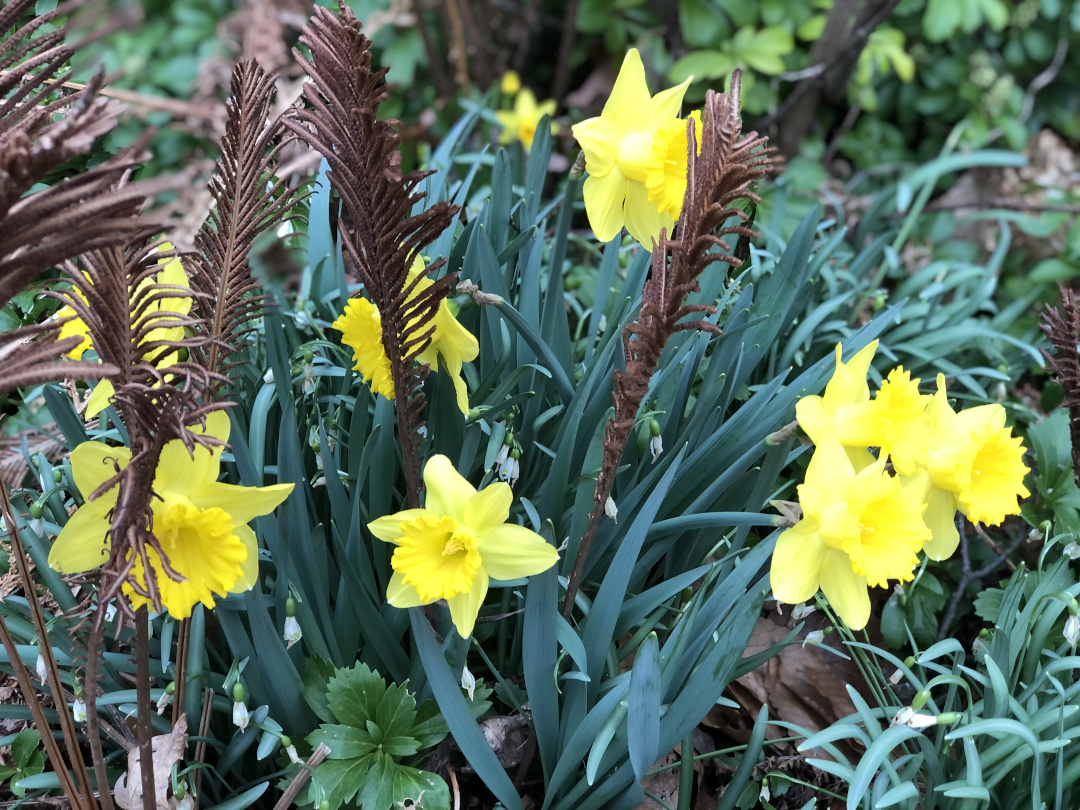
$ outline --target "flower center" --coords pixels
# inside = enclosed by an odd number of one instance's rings
[[[478,540],[469,528],[449,516],[435,517],[424,515],[400,525],[402,534],[391,560],[394,571],[402,575],[404,581],[416,589],[422,602],[427,603],[449,598],[472,589],[481,563]]]
[[[247,547],[235,533],[231,516],[221,508],[200,509],[189,502],[170,499],[156,507],[151,528],[171,569],[183,579],[178,581],[167,573],[158,553],[152,548],[147,549],[152,575],[164,607],[176,618],[188,618],[195,603],[200,602],[212,609],[216,596],[223,596],[230,592],[242,575],[242,564],[247,558]],[[125,584],[124,589],[134,608],[150,603],[147,598],[136,593],[135,589]],[[141,559],[136,559],[131,577],[146,591],[146,580]]]
[[[621,141],[616,161],[617,168],[627,179],[645,182],[650,172],[656,168],[653,145],[653,133],[636,132],[625,135]]]
[[[684,199],[686,188],[688,142],[686,132],[686,121],[672,118],[666,121],[654,134],[653,151],[655,168],[649,172],[646,182],[649,200],[657,203],[659,210],[674,219],[678,219]]]

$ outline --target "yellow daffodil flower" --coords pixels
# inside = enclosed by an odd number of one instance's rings
[[[928,409],[930,431],[925,468],[938,492],[933,494],[927,519],[936,536],[926,552],[934,559],[944,559],[956,549],[958,538],[953,520],[957,508],[973,522],[998,525],[1009,515],[1020,514],[1018,499],[1030,495],[1022,481],[1029,470],[1023,461],[1024,449],[1021,438],[1012,436],[1011,428],[1005,426],[1006,412],[1000,404],[982,405],[956,413],[947,402],[943,374],[937,380],[938,389]]]
[[[499,110],[495,114],[501,127],[499,142],[505,145],[519,140],[526,150],[530,149],[538,126],[543,116],[553,117],[556,110],[556,102],[550,99],[538,104],[532,91],[524,87],[515,96],[512,111]],[[559,131],[558,125],[551,121],[550,125],[553,136]]]
[[[197,445],[192,457],[179,439],[166,443],[159,460],[153,486],[155,495],[150,504],[153,513],[152,530],[172,569],[185,578],[176,582],[162,570],[156,551],[147,551],[163,606],[177,619],[189,617],[196,602],[213,608],[216,597],[251,589],[258,574],[258,549],[255,534],[247,524],[254,518],[271,513],[293,491],[292,483],[260,487],[244,487],[218,482],[221,447],[212,451]],[[86,501],[72,516],[56,540],[49,555],[48,565],[64,575],[91,570],[105,562],[109,557],[109,513],[118,498],[118,484],[95,499]],[[131,461],[130,451],[96,442],[83,442],[71,454],[72,476],[81,493],[87,497]],[[230,426],[226,413],[219,411],[207,416],[207,434],[226,442]],[[135,608],[150,603],[125,584],[124,591]],[[142,564],[137,561],[132,575],[145,585]]]
[[[395,396],[390,362],[384,347],[380,313],[372,303],[362,298],[352,298],[341,315],[331,326],[342,333],[342,341],[353,349],[355,361],[354,367],[375,393],[390,399]],[[477,339],[459,323],[452,312],[448,301],[442,300],[434,318],[434,328],[429,345],[418,356],[417,361],[437,369],[440,356],[449,371],[455,388],[457,406],[467,416],[469,409],[466,384],[462,375],[462,364],[473,360],[480,354]],[[407,284],[421,276],[411,292],[406,306],[434,283],[423,274],[425,267],[423,259],[417,256],[410,271]]]
[[[849,432],[848,418],[852,412],[852,407],[868,402],[870,398],[869,389],[866,379],[870,365],[879,344],[876,340],[866,346],[845,364],[842,360],[842,346],[838,343],[835,350],[836,366],[834,373],[822,396],[811,395],[801,398],[796,405],[796,415],[800,426],[815,443],[831,428],[845,445],[849,444],[843,437]],[[874,441],[857,441],[850,444],[867,446],[875,446]]]
[[[488,589],[489,579],[510,580],[542,573],[558,561],[558,551],[535,532],[507,521],[513,498],[510,486],[499,481],[477,492],[455,469],[446,456],[436,455],[427,462],[423,474],[426,490],[425,508],[407,510],[372,521],[368,529],[379,539],[396,545],[391,561],[393,572],[387,591],[388,603],[399,608],[417,607],[445,599],[459,634],[469,638]]]
[[[146,308],[142,317],[145,323],[152,318],[156,325],[143,338],[144,343],[181,340],[184,336],[184,328],[170,316],[183,317],[189,314],[192,306],[191,296],[180,297],[166,297],[153,302]],[[57,318],[73,318],[61,326],[60,337],[82,336],[82,342],[66,354],[75,360],[81,359],[85,351],[93,348],[89,327],[77,316],[69,304],[57,310]],[[153,283],[189,288],[189,279],[179,258],[172,257],[158,260],[162,268],[157,274],[146,279],[139,285],[139,290]],[[115,392],[111,380],[103,379],[96,384],[83,416],[90,420],[108,406]],[[157,368],[164,368],[177,362],[179,353],[162,349],[153,363]],[[85,302],[85,297],[78,287],[73,287],[71,294]],[[168,252],[174,249],[172,245],[166,242],[158,250]]]
[[[819,439],[808,469],[805,483],[797,488],[804,518],[779,536],[772,560],[771,581],[775,598],[791,605],[809,600],[820,589],[843,621],[852,629],[864,628],[871,612],[867,586],[884,587],[889,580],[911,581],[920,550],[931,535],[922,517],[929,485],[925,475],[891,477],[885,470],[885,459],[875,460],[864,450],[865,465],[858,469],[831,430]]]
[[[518,93],[521,88],[521,81],[519,75],[516,71],[510,70],[505,73],[501,78],[500,85],[500,90],[504,95],[513,96]]]
[[[686,123],[678,119],[683,96],[692,78],[652,97],[646,84],[644,68],[637,50],[632,48],[626,56],[612,92],[600,116],[574,125],[573,132],[584,153],[588,175],[583,190],[587,216],[597,239],[606,242],[616,237],[624,225],[633,238],[649,249],[663,228],[669,233],[679,214],[686,183]]]

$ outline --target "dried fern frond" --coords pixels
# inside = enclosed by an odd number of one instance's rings
[[[569,619],[580,582],[582,566],[612,491],[617,470],[638,413],[667,342],[678,331],[694,329],[720,333],[719,327],[703,319],[716,313],[715,305],[686,305],[687,296],[699,290],[699,276],[718,262],[736,269],[743,264],[726,237],[749,238],[754,234],[745,224],[749,216],[735,204],[740,201],[760,202],[751,185],[772,171],[774,150],[766,146],[767,139],[754,133],[741,134],[740,98],[741,70],[733,72],[729,94],[708,91],[703,111],[700,154],[693,119],[688,119],[687,185],[675,240],[669,240],[663,231],[653,249],[650,273],[644,285],[639,316],[623,330],[623,346],[626,371],[614,371],[614,413],[605,427],[604,454],[595,492],[594,503],[570,581],[563,614]]]
[[[1070,434],[1074,472],[1078,485],[1080,485],[1080,355],[1077,350],[1077,343],[1080,338],[1080,312],[1075,293],[1070,289],[1060,285],[1061,311],[1048,304],[1041,318],[1040,327],[1050,341],[1055,351],[1054,356],[1044,349],[1043,353],[1051,370],[1055,373],[1065,392],[1064,405],[1068,408],[1070,416]]]
[[[311,80],[303,89],[311,109],[300,110],[284,124],[326,158],[330,167],[329,180],[342,199],[344,210],[340,230],[345,252],[381,317],[384,349],[390,361],[406,485],[412,505],[419,506],[421,433],[424,398],[422,384],[429,367],[415,365],[415,360],[430,343],[435,313],[451,288],[457,274],[445,275],[419,294],[411,297],[423,275],[409,282],[407,276],[415,258],[452,223],[458,208],[442,200],[419,214],[410,214],[415,204],[424,197],[417,187],[430,172],[415,171],[403,176],[400,171],[399,134],[394,120],[377,120],[376,113],[385,93],[385,69],[372,71],[370,44],[354,14],[342,3],[337,15],[320,6],[301,34],[301,42],[311,50],[310,62],[297,50],[296,55]],[[443,258],[429,265],[425,274],[432,274],[445,264]]]
[[[207,370],[224,373],[237,364],[225,362],[240,346],[250,324],[260,313],[266,299],[251,275],[248,256],[255,238],[280,222],[296,199],[295,193],[273,175],[284,130],[279,118],[271,119],[275,78],[252,59],[240,62],[233,71],[231,96],[227,102],[228,118],[217,168],[209,186],[214,202],[209,215],[195,239],[199,252],[190,263],[192,286],[206,296],[196,299],[195,313],[200,321],[200,333],[208,338],[208,344],[198,353]]]

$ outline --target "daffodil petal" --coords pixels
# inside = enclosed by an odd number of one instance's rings
[[[201,509],[217,507],[230,514],[234,525],[246,524],[255,518],[270,514],[287,498],[295,486],[291,483],[257,487],[241,486],[218,482],[205,484],[190,492],[190,500]]]
[[[368,528],[372,535],[385,542],[396,542],[403,536],[400,527],[402,523],[407,522],[428,514],[426,510],[417,508],[402,511],[394,514],[381,517],[369,523]]]
[[[403,609],[421,606],[428,603],[422,601],[415,587],[405,582],[402,574],[394,572],[387,589],[387,601],[394,607]]]
[[[70,574],[79,573],[93,569],[105,563],[109,557],[109,545],[106,535],[109,523],[104,511],[84,506],[72,515],[53,544],[48,560],[49,566],[62,574]]]
[[[648,106],[651,101],[643,64],[637,49],[630,49],[625,56],[614,86],[602,112],[602,118],[626,124],[638,124],[643,118],[648,121]]]
[[[484,568],[490,577],[502,581],[532,576],[548,569],[558,561],[558,551],[532,530],[513,524],[503,524],[489,533],[479,538],[479,549]]]
[[[469,638],[472,634],[475,622],[488,590],[488,575],[482,566],[477,572],[473,587],[468,591],[456,595],[447,599],[452,620],[460,635],[464,638]]]
[[[191,453],[181,440],[173,440],[166,443],[162,450],[156,472],[154,486],[156,492],[173,491],[191,493],[216,480],[218,476],[221,448],[217,447],[212,450],[197,444],[193,446]]]
[[[684,95],[693,77],[686,79],[682,84],[659,92],[652,98],[646,111],[638,113],[648,120],[655,120],[679,115]]]
[[[233,534],[242,541],[247,551],[247,556],[241,564],[241,575],[230,591],[230,593],[242,593],[253,587],[258,580],[259,562],[258,546],[255,532],[247,525],[234,525]]]
[[[796,404],[796,416],[798,423],[803,430],[815,443],[819,441],[829,423],[829,417],[824,407],[822,396],[810,395],[798,400]]]
[[[821,589],[831,605],[847,626],[854,630],[862,629],[869,619],[871,607],[868,592],[866,578],[855,575],[847,555],[840,551],[829,549],[821,569]]]
[[[115,389],[110,379],[102,379],[95,386],[84,412],[84,420],[89,420],[96,416],[109,405],[115,393]]]
[[[619,139],[618,129],[613,122],[599,117],[595,117],[574,125],[571,129],[574,136],[583,150],[586,160],[586,169],[592,177],[602,177],[607,175],[613,168],[617,154]],[[516,130],[516,120],[514,125]]]
[[[624,214],[626,228],[630,235],[649,251],[653,250],[654,242],[658,242],[661,230],[666,230],[667,236],[671,236],[674,219],[668,215],[660,211],[656,203],[648,198],[648,190],[644,183],[633,181],[627,181]]]
[[[448,515],[460,522],[464,521],[466,504],[477,491],[457,471],[447,457],[440,454],[432,457],[425,466],[423,476],[427,492],[425,507],[427,511],[437,515]]]
[[[470,498],[465,507],[464,522],[478,537],[484,537],[507,522],[513,499],[513,494],[510,486],[502,482],[496,482],[489,485]]]
[[[932,533],[932,539],[924,545],[923,550],[930,559],[938,561],[946,559],[954,553],[959,543],[959,536],[955,520],[958,507],[957,497],[955,493],[933,487],[929,493],[927,510],[922,517]]]
[[[514,141],[518,126],[518,117],[516,113],[508,111],[496,111],[495,114],[501,129],[498,140],[500,144],[506,145]]]
[[[804,520],[781,533],[773,552],[770,576],[772,591],[778,601],[789,604],[796,604],[807,601],[818,592],[821,569],[827,550],[820,536],[808,522]]]
[[[72,452],[70,458],[74,482],[82,495],[88,499],[93,492],[116,474],[118,464],[120,468],[126,467],[131,458],[130,449],[119,447],[110,447],[100,442],[85,442],[78,445]],[[115,486],[92,503],[107,508],[115,504],[119,489]]]
[[[628,183],[621,173],[616,169],[612,169],[603,176],[590,175],[586,178],[583,188],[583,196],[590,225],[597,239],[603,242],[608,242],[617,237],[622,229],[624,221],[624,207]]]

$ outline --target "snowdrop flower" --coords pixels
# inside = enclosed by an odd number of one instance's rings
[[[272,369],[269,369],[263,376],[263,380],[265,384],[270,385],[274,383],[274,373]]]
[[[519,461],[520,453],[516,448],[511,454],[512,467],[509,479],[509,483],[511,487],[515,486],[517,481],[520,476],[520,465]]]
[[[903,672],[898,668],[888,679],[889,684],[894,686],[898,684],[903,677]]]
[[[1080,559],[1080,543],[1073,541],[1063,547],[1063,554],[1067,555],[1070,560]]]
[[[816,611],[816,606],[803,603],[799,603],[794,606],[792,610],[792,617],[795,621],[799,621]]]
[[[242,732],[246,730],[249,722],[249,713],[245,703],[245,691],[243,686],[238,682],[233,689],[234,704],[233,709],[233,722]]]
[[[39,650],[35,668],[40,681],[44,684],[47,684],[47,669],[45,661]]]
[[[498,476],[501,481],[508,481],[511,479],[513,471],[513,460],[508,453],[500,464],[499,469]]]
[[[76,690],[75,699],[71,706],[72,714],[75,723],[85,723],[87,715],[85,702],[83,698],[83,693],[81,688]]]
[[[604,506],[605,515],[617,523],[617,518],[618,510],[616,505],[611,496],[608,496]]]
[[[288,736],[284,735],[281,738],[281,743],[283,746],[292,763],[302,765],[303,761],[298,755],[295,747]]]
[[[900,710],[893,719],[890,725],[892,726],[905,725],[911,728],[917,729],[921,729],[936,725],[939,722],[936,716],[920,713],[909,706]]]
[[[295,602],[292,597],[288,597],[285,604],[286,618],[284,624],[283,637],[287,644],[287,648],[290,648],[302,638],[302,631],[295,617]]]
[[[175,682],[170,682],[159,698],[156,702],[156,710],[159,715],[162,715],[167,707],[173,703],[173,698],[175,690]]]
[[[821,644],[824,639],[825,634],[823,630],[818,630],[808,633],[802,645],[804,648],[808,643],[815,646]]]
[[[467,692],[470,701],[473,701],[476,687],[476,680],[475,678],[466,665],[463,669],[461,679],[461,688]]]
[[[1072,613],[1066,621],[1064,629],[1064,636],[1066,641],[1070,646],[1073,653],[1075,653],[1078,641],[1080,638],[1080,616]]]

